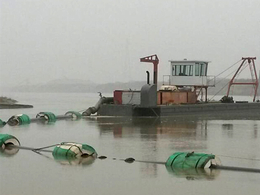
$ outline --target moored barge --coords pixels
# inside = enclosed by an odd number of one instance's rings
[[[147,70],[147,83],[139,90],[115,90],[113,96],[112,101],[102,101],[94,107],[90,107],[96,111],[98,116],[111,116],[152,117],[166,117],[180,115],[192,115],[203,114],[210,115],[233,114],[238,114],[247,116],[254,115],[260,115],[260,103],[256,102],[249,103],[247,102],[235,102],[231,101],[231,103],[215,102],[208,102],[208,87],[215,87],[215,76],[207,76],[209,61],[203,61],[193,60],[170,61],[170,75],[164,75],[164,81],[162,86],[158,87],[157,81],[159,60],[156,54],[139,59],[143,62],[153,63],[153,83],[150,84],[150,74]],[[243,61],[239,67],[238,71],[243,67],[245,62],[248,63],[251,69],[256,74],[252,74],[252,83],[240,83],[238,84],[252,85],[255,87],[255,91],[254,102],[257,91],[258,81],[254,61],[257,58],[242,58]],[[234,82],[235,74],[231,81],[229,87],[238,83]],[[226,99],[230,100],[231,98],[227,94]],[[197,101],[199,97],[201,101]]]

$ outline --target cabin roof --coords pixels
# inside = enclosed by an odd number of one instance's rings
[[[210,61],[198,60],[176,60],[178,61],[173,60],[169,60],[169,62],[174,63],[202,63],[200,62],[206,63],[210,63]]]

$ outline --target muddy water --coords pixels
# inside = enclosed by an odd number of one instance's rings
[[[227,171],[214,171],[200,172],[196,171],[180,172],[173,172],[161,164],[136,162],[129,164],[120,159],[132,157],[138,160],[164,162],[173,153],[179,151],[191,151],[217,154],[223,165],[227,165],[256,168],[260,168],[260,118],[256,117],[249,119],[237,118],[236,116],[200,117],[193,116],[188,118],[182,117],[163,118],[159,119],[153,118],[141,118],[137,119],[125,118],[90,118],[77,121],[63,120],[50,125],[34,123],[26,126],[14,127],[6,126],[0,129],[0,133],[7,133],[16,136],[23,146],[34,147],[46,146],[65,141],[71,141],[88,144],[94,147],[100,155],[104,155],[109,158],[103,160],[97,159],[92,162],[77,162],[55,161],[50,154],[41,155],[25,150],[20,150],[14,156],[0,156],[0,195],[16,195],[24,194],[29,195],[66,194],[123,194],[127,195],[138,194],[225,194],[233,195],[244,194],[259,194],[260,188],[259,184],[260,174],[243,172]],[[0,118],[6,120],[14,114],[24,113],[33,118],[39,111],[50,111],[56,114],[63,114],[67,111],[72,110],[79,111],[94,104],[98,98],[98,94],[11,94],[13,99],[18,99],[23,103],[34,104],[34,109],[0,110]]]

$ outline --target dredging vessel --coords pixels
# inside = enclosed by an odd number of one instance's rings
[[[210,115],[234,114],[247,116],[260,114],[260,103],[256,102],[255,101],[258,85],[258,80],[254,61],[256,57],[250,57],[242,58],[242,62],[237,71],[229,83],[227,95],[224,97],[222,102],[208,102],[208,87],[215,87],[215,76],[207,76],[209,61],[204,61],[192,60],[170,61],[170,75],[164,75],[164,79],[167,78],[167,82],[164,81],[163,85],[159,88],[157,83],[159,59],[157,55],[152,55],[140,59],[140,62],[147,62],[153,64],[153,83],[150,83],[150,75],[147,70],[147,83],[139,90],[114,90],[112,98],[101,97],[98,103],[94,106],[87,109],[82,115],[88,116],[97,112],[97,116],[125,116],[140,117],[144,116],[157,117],[184,115],[199,115],[203,114]],[[254,89],[254,98],[252,103],[244,102],[234,102],[229,95],[230,87],[233,85],[253,85]],[[238,83],[234,81],[238,73],[243,70],[248,65],[251,71],[252,82],[246,83]],[[200,96],[202,101],[197,101]]]

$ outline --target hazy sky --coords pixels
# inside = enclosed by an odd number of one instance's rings
[[[152,71],[152,65],[147,63],[140,63],[139,58],[152,54],[157,54],[160,59],[159,70],[159,80],[162,80],[162,76],[170,73],[168,60],[181,60],[185,58],[192,60],[210,60],[209,75],[215,75],[238,60],[243,56],[255,56],[260,58],[260,0],[128,0],[4,0],[0,0],[0,86],[24,82],[31,83],[43,83],[50,80],[63,78],[76,79],[84,79],[100,83],[121,81],[126,82],[132,80],[146,80],[146,70]],[[260,59],[256,61],[260,70]]]

